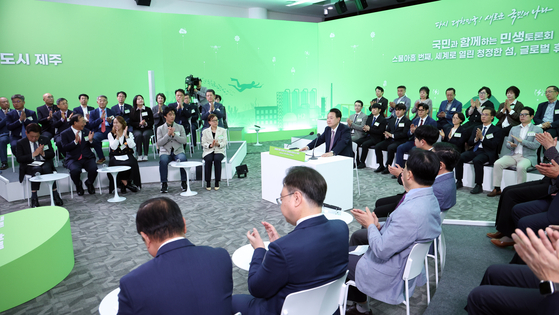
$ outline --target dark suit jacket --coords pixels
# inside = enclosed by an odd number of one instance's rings
[[[56,130],[55,137],[59,136],[63,131],[69,128],[70,128],[70,124],[68,121],[69,117],[73,112],[69,109],[66,113],[66,119],[62,121],[62,113],[60,110],[53,114],[53,125]]]
[[[524,107],[522,103],[517,100],[516,104],[511,109],[515,111],[512,115],[503,113],[501,111],[504,107],[504,103],[500,104],[496,114],[496,119],[497,117],[498,121],[496,125],[501,127],[506,118],[511,126],[515,126],[520,124],[520,119],[519,117],[520,113]]]
[[[159,113],[159,105],[157,104],[152,108],[152,112],[154,119],[154,125],[155,129],[156,129],[165,122],[165,118],[162,115],[166,107],[168,106],[164,105],[163,104],[161,111],[161,116]]]
[[[128,126],[130,122],[130,115],[132,111],[133,108],[132,105],[124,103],[126,104],[122,105],[124,106],[124,112],[121,112],[119,103],[110,108],[115,116],[120,116],[124,118],[124,119]]]
[[[223,128],[224,127],[223,123],[223,119],[225,114],[225,112],[224,108],[222,104],[217,102],[214,102],[214,111],[210,112],[210,104],[208,103],[202,106],[202,109],[201,118],[203,121],[204,125],[204,129],[209,127],[210,126],[208,121],[207,120],[210,114],[214,114],[217,116],[218,120],[218,126]]]
[[[469,135],[466,134],[466,130],[463,126],[459,126],[452,138],[447,138],[450,133],[450,132],[453,127],[453,125],[446,125],[443,130],[444,130],[445,135],[442,139],[443,142],[448,142],[456,146],[458,150],[460,153],[464,152],[465,148],[465,144],[469,139]],[[459,138],[456,134],[460,134]]]
[[[538,105],[537,110],[533,119],[535,125],[543,124],[543,120],[545,113],[547,107],[549,102],[545,101],[547,102],[543,102]],[[558,128],[559,126],[559,116],[556,112],[559,108],[559,100],[557,101],[556,101],[554,110],[553,121],[551,124],[551,128]]]
[[[176,116],[175,121],[176,122],[182,125],[182,116],[181,118],[182,113],[182,109],[187,106],[189,105],[183,102],[182,107],[181,109],[178,109],[178,104],[179,103],[175,102],[167,105],[167,107],[172,108],[174,108],[176,112]],[[161,117],[162,120],[164,124],[164,120],[165,121],[163,117]]]
[[[21,132],[22,128],[22,124],[19,120],[19,115],[17,110],[13,110],[8,113],[7,129],[11,131],[11,139],[18,140],[22,138]],[[35,112],[27,109],[24,109],[27,118],[23,121],[23,125],[26,126],[32,123],[38,123],[37,116]]]
[[[102,112],[100,108],[96,108],[96,109],[90,112],[90,118],[89,123],[92,131],[96,133],[101,131],[102,117],[101,119]],[[110,109],[109,108],[105,108],[105,114],[106,118],[113,116],[116,116],[114,112]],[[110,132],[112,128],[112,122],[107,126],[106,127],[106,132]]]
[[[75,144],[75,135],[72,129],[69,128],[61,133],[61,141],[65,151],[66,151],[66,158],[69,164],[73,161],[77,161],[81,154],[84,159],[96,158],[91,149],[94,145],[84,139],[89,134],[89,130],[85,128],[82,131],[82,137],[81,143]],[[87,140],[92,140],[91,138]]]
[[[193,103],[191,103],[185,108],[181,111],[181,121],[183,122],[183,126],[185,129],[185,131],[187,131],[187,127],[186,126],[188,121],[190,120],[191,124],[194,129],[198,129],[198,124],[197,122],[200,117],[200,112],[197,104]]]
[[[368,132],[365,133],[367,133],[367,137],[375,140],[375,143],[378,143],[384,140],[384,133],[386,129],[387,120],[381,112],[373,125],[373,122],[374,117],[371,113],[368,117],[366,123],[370,128]]]
[[[152,129],[153,127],[154,121],[153,114],[151,108],[144,106],[142,110],[142,114],[140,114],[140,111],[135,108],[132,112],[131,115],[130,120],[130,124],[134,129],[135,130],[143,130],[141,129],[139,124],[141,120],[145,120],[147,124],[143,129],[147,130],[148,129]],[[146,112],[147,112],[147,116],[141,116],[141,115]]]
[[[430,125],[435,127],[436,128],[437,127],[437,123],[434,119],[429,116],[427,116],[424,120],[423,125]],[[416,127],[419,127],[419,124],[421,119],[418,115],[412,122]],[[415,139],[415,134],[411,134],[411,129],[408,133],[409,137],[409,140],[412,141]]]
[[[262,248],[257,248],[254,252],[250,266],[248,280],[248,287],[251,295],[257,298],[251,309],[251,314],[280,314],[286,296],[292,293],[322,285],[337,279],[346,272],[348,265],[348,229],[347,224],[340,220],[328,220],[324,215],[302,221],[293,231],[271,243],[268,251]]]
[[[349,127],[345,124],[339,123],[335,134],[334,143],[332,147],[332,151],[337,155],[341,155],[349,157],[353,157],[353,153],[351,136],[351,132]],[[313,149],[315,147],[325,143],[327,152],[330,147],[332,130],[328,125],[322,134],[317,138],[312,141],[308,146],[309,149]]]
[[[489,158],[489,163],[493,164],[498,157],[498,154],[500,151],[499,145],[502,144],[503,137],[502,135],[501,128],[493,125],[490,125],[486,132],[482,143],[483,145],[483,149]],[[474,142],[476,135],[476,131],[478,128],[483,131],[483,125],[480,124],[475,126],[467,143],[473,148],[469,149],[472,150],[476,143]],[[489,136],[492,139],[488,139]]]
[[[384,97],[381,97],[380,102],[376,97],[372,100],[377,100],[377,103],[381,104],[382,107],[381,110],[380,114],[384,116],[388,107],[389,100]],[[371,111],[371,105],[369,108],[369,111]]]
[[[75,107],[72,111],[76,114],[82,115],[84,118],[85,119],[86,119],[86,115],[85,117],[82,107],[81,109],[81,106]],[[95,108],[91,106],[87,106],[88,112],[90,115],[92,111],[96,109]],[[91,129],[91,126],[89,122],[88,121],[85,127],[89,129]]]
[[[22,139],[17,142],[16,158],[19,165],[19,181],[23,183],[24,176],[26,173],[27,168],[30,163],[34,162],[34,158],[32,157],[32,153],[30,145],[30,142],[27,137]],[[49,139],[41,136],[38,140],[39,144],[44,144],[48,146],[48,149],[44,150],[45,154],[44,159],[45,159],[44,163],[51,163],[54,170],[54,166],[52,163],[52,159],[54,158],[55,154]]]
[[[396,117],[397,116],[393,115],[388,119],[387,124],[387,131],[394,135],[393,141],[404,141],[408,139],[409,130],[410,130],[411,121],[407,118],[404,115],[399,122],[397,127],[396,124]],[[403,126],[400,124],[404,124]]]
[[[7,134],[9,133],[9,131],[7,127],[8,120],[7,115],[5,115],[3,110],[1,108],[0,111],[0,135]],[[9,114],[10,110],[10,108],[8,111]]]
[[[52,134],[53,136],[55,133],[55,129],[52,124],[53,120],[49,120],[48,118],[49,114],[49,110],[47,105],[45,104],[37,108],[37,111],[38,121],[41,126],[42,132],[46,131]],[[53,104],[52,107],[53,115],[59,110],[56,104]]]
[[[140,266],[121,278],[120,282],[119,305],[118,314],[221,314],[231,314],[231,298],[233,286],[232,273],[232,263],[228,252],[222,248],[213,248],[205,246],[196,246],[186,239],[174,241],[163,246],[159,249],[155,258]]]

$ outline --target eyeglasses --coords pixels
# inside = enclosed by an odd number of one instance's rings
[[[519,116],[521,116],[525,117],[526,116],[531,116],[527,113],[520,113]]]
[[[293,192],[283,196],[279,195],[281,196],[278,198],[276,198],[276,200],[277,204],[281,206],[282,202],[282,198],[284,198],[288,196],[293,195],[296,191]]]
[[[209,121],[215,122],[219,121],[217,120],[219,119],[213,119]]]

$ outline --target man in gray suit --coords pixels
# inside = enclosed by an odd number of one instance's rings
[[[431,241],[441,234],[441,221],[438,201],[434,195],[432,186],[439,171],[440,165],[440,160],[434,152],[421,150],[413,150],[408,159],[402,175],[403,185],[407,192],[399,205],[381,228],[378,218],[366,208],[366,212],[355,208],[352,212],[358,222],[367,228],[369,247],[362,256],[349,255],[348,279],[356,281],[357,289],[351,288],[347,299],[358,302],[345,314],[372,314],[368,307],[367,296],[389,304],[398,304],[405,300],[404,293],[404,284],[402,277],[407,259],[414,244]],[[425,283],[424,277],[419,277],[410,282],[410,296],[416,285],[421,285]]]
[[[527,176],[527,168],[537,165],[537,151],[541,144],[535,140],[535,134],[544,132],[541,128],[531,123],[534,116],[534,109],[525,106],[520,113],[520,118],[521,124],[513,127],[505,142],[506,147],[510,150],[509,154],[503,156],[494,163],[493,176],[494,190],[486,196],[493,197],[501,194],[500,186],[504,169],[512,166],[516,166],[517,178],[517,184],[526,182]]]
[[[367,115],[362,112],[363,106],[363,102],[359,100],[354,102],[355,114],[352,115],[346,120],[347,124],[351,131],[351,135],[352,141],[355,141],[368,135],[364,132],[363,128],[367,120]]]
[[[406,96],[405,95],[406,91],[406,87],[402,85],[403,86],[398,86],[397,91],[398,99],[397,97],[394,101],[389,103],[388,113],[386,117],[390,117],[395,114],[395,106],[398,104],[402,103],[406,105],[406,112],[405,116],[409,118],[409,112],[411,105],[411,100]]]
[[[176,112],[174,108],[166,107],[163,113],[165,120],[164,124],[157,128],[157,144],[159,148],[160,159],[159,164],[161,187],[161,193],[167,193],[168,191],[167,179],[168,173],[168,164],[173,161],[179,160],[182,162],[187,160],[184,150],[184,144],[186,144],[187,140],[185,131],[182,125],[175,123]],[[185,170],[181,167],[180,171],[181,177],[181,187],[183,192],[187,190],[187,179]]]

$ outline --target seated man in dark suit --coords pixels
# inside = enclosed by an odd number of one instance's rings
[[[17,146],[16,157],[19,164],[19,180],[22,184],[25,174],[35,176],[36,173],[45,174],[51,174],[55,169],[52,160],[55,155],[50,140],[46,137],[41,136],[41,127],[33,122],[26,127],[26,137],[18,141]],[[36,182],[31,182],[31,207],[39,207],[38,197],[37,192],[40,187],[40,183]],[[57,191],[56,181],[52,187],[54,201],[57,206],[62,206],[63,202],[60,197]],[[31,165],[34,164],[42,164],[40,165]]]
[[[99,107],[90,113],[90,125],[94,133],[93,146],[98,158],[97,164],[101,164],[105,162],[105,158],[104,153],[102,147],[102,140],[108,139],[108,135],[112,128],[112,122],[114,118],[114,114],[112,110],[107,108],[107,97],[104,95],[100,95],[97,100]]]
[[[17,142],[21,139],[26,137],[26,133],[25,128],[29,124],[38,122],[36,113],[33,111],[24,108],[25,104],[25,97],[20,94],[16,94],[11,97],[11,99],[15,110],[11,111],[7,114],[7,127],[10,132],[10,143],[13,154],[16,154],[15,150],[17,150]]]
[[[399,145],[400,145],[407,141],[410,128],[411,122],[405,115],[406,111],[406,105],[402,103],[399,104],[395,105],[395,114],[391,116],[387,123],[387,129],[384,133],[385,139],[375,146],[376,161],[379,165],[375,172],[377,173],[382,172],[382,174],[390,174],[387,167],[392,164],[396,152]],[[386,167],[384,166],[383,159],[383,150],[387,150],[387,158]]]
[[[366,133],[366,136],[362,138],[355,141],[358,146],[362,148],[361,157],[358,156],[358,150],[356,153],[356,163],[358,163],[357,168],[362,169],[366,167],[366,161],[368,154],[369,148],[373,147],[384,139],[384,133],[386,129],[386,125],[387,121],[382,113],[382,105],[379,103],[375,103],[370,106],[371,113],[368,117],[365,125],[362,130]]]
[[[118,104],[114,105],[111,109],[114,115],[123,117],[129,129],[128,131],[130,132],[134,131],[130,125],[130,114],[133,108],[132,105],[125,103],[126,97],[127,99],[127,94],[123,91],[119,91],[118,93],[117,91],[117,96]]]
[[[463,180],[463,164],[470,161],[473,161],[475,173],[475,186],[469,193],[476,194],[483,192],[482,185],[483,181],[484,165],[488,161],[490,166],[497,160],[500,149],[498,146],[502,141],[502,137],[501,128],[491,124],[496,113],[494,108],[485,108],[482,112],[482,124],[475,127],[468,142],[471,147],[470,150],[463,152],[456,168],[456,185],[457,189],[463,187],[462,178]]]
[[[550,133],[553,137],[557,137],[558,135],[557,129],[559,128],[559,103],[557,100],[559,93],[559,88],[556,86],[549,86],[546,90],[545,94],[548,101],[539,104],[537,108],[536,113],[533,119],[535,125]]]
[[[243,314],[280,314],[285,298],[292,293],[317,287],[343,277],[347,269],[348,258],[347,254],[348,246],[347,241],[348,227],[342,220],[328,220],[321,212],[327,189],[326,181],[315,169],[301,166],[289,168],[288,174],[283,180],[283,188],[277,201],[287,222],[296,226],[294,230],[281,238],[274,227],[267,222],[263,222],[270,241],[268,252],[265,248],[263,241],[256,228],[248,232],[247,236],[251,244],[255,249],[249,269],[248,286],[251,295],[233,295],[233,312],[239,311]]]
[[[53,114],[59,110],[55,104],[54,106],[54,99],[51,93],[47,93],[43,95],[43,100],[45,104],[37,108],[38,121],[42,129],[41,136],[46,137],[50,140],[52,139],[55,133],[55,130],[53,126]]]
[[[325,143],[326,147],[326,152],[321,157],[328,157],[338,155],[353,157],[352,143],[351,138],[351,132],[348,126],[340,123],[342,115],[340,109],[332,108],[327,116],[327,126],[322,134],[317,138],[312,141],[306,146],[300,149],[299,151],[305,151],[312,149]]]
[[[357,288],[350,287],[348,299],[356,302],[355,307],[348,310],[345,314],[371,314],[367,301],[367,296],[389,304],[400,304],[404,299],[404,282],[402,278],[406,262],[414,244],[432,241],[441,234],[441,222],[439,204],[433,192],[432,186],[440,168],[440,161],[435,153],[423,150],[413,150],[410,155],[402,174],[403,185],[407,193],[385,224],[381,227],[377,217],[366,208],[366,212],[356,209],[351,211],[358,222],[367,228],[368,237],[366,243],[370,246],[362,256],[349,255],[349,270],[348,279],[356,281]],[[420,276],[410,281],[410,297],[415,287],[425,283],[425,277]]]
[[[415,135],[414,133],[417,128],[424,125],[429,125],[437,127],[437,123],[432,117],[428,116],[429,110],[429,105],[421,103],[417,107],[417,117],[413,120],[408,133],[409,137],[409,141],[402,144],[397,147],[396,156],[396,164],[401,166],[404,165],[404,154],[410,151],[415,145]],[[436,139],[431,143],[431,145],[438,140],[439,132],[437,131]]]
[[[521,258],[525,261],[526,265],[511,264],[503,265],[493,265],[487,268],[480,286],[471,291],[468,297],[468,303],[465,308],[471,315],[484,314],[501,314],[512,315],[517,314],[521,315],[528,314],[556,314],[559,307],[559,272],[557,268],[559,261],[557,254],[559,237],[559,232],[550,227],[546,229],[547,236],[542,229],[538,231],[539,238],[532,230],[528,228],[526,235],[518,228],[512,238],[516,240],[515,249]]]
[[[4,170],[8,168],[7,153],[7,146],[10,142],[9,131],[7,127],[7,122],[8,120],[7,115],[10,110],[10,105],[9,100],[5,97],[0,97],[0,161],[1,163],[0,170]]]
[[[381,106],[380,109],[380,114],[384,117],[386,117],[386,111],[388,107],[388,101],[384,96],[383,98],[384,90],[381,86],[377,86],[375,89],[376,97],[371,100],[370,104],[369,111],[371,111],[374,104],[378,104]]]
[[[66,153],[61,139],[61,133],[70,127],[70,120],[73,115],[72,111],[68,109],[68,101],[64,98],[60,98],[56,101],[59,110],[53,114],[53,126],[55,129],[55,134],[54,139],[59,152],[61,154],[65,157]]]
[[[437,116],[438,117],[437,124],[438,129],[441,130],[448,124],[452,124],[452,118],[455,113],[462,111],[462,103],[454,98],[456,93],[455,88],[448,88],[446,91],[447,100],[441,102]]]
[[[185,99],[185,104],[187,104],[181,113],[182,119],[181,117],[182,124],[187,134],[190,132],[186,130],[186,126],[190,121],[189,129],[192,134],[192,141],[194,146],[196,146],[197,140],[197,130],[199,126],[198,123],[200,116],[199,106],[195,103],[190,103],[190,96],[186,94]],[[224,112],[225,110],[224,106],[223,108]],[[224,122],[225,124],[225,119]]]
[[[94,182],[97,176],[97,167],[95,163],[95,156],[91,150],[93,146],[93,141],[94,133],[85,128],[86,123],[84,117],[78,114],[74,114],[70,120],[71,127],[61,133],[62,144],[66,153],[66,166],[70,171],[70,176],[76,187],[78,195],[82,196],[84,192],[80,176],[82,172],[82,168],[87,171],[88,177],[85,183],[87,187],[89,194],[95,194]]]
[[[195,246],[185,236],[186,231],[185,220],[177,203],[168,198],[161,197],[148,200],[141,204],[136,215],[136,227],[144,242],[150,255],[155,258],[140,266],[121,278],[120,283],[119,303],[118,314],[124,315],[131,314],[139,315],[144,314],[231,314],[231,298],[233,286],[231,258],[225,249],[205,246]]]
[[[225,113],[223,105],[215,101],[215,91],[212,89],[206,89],[206,97],[207,103],[202,106],[201,118],[204,122],[203,130],[202,131],[210,127],[208,120],[209,114],[215,114],[218,119],[218,126],[224,128],[223,121]]]
[[[79,98],[80,105],[72,110],[74,113],[82,115],[86,123],[86,124],[85,128],[90,129],[91,129],[89,122],[90,118],[90,112],[94,110],[95,108],[91,106],[88,106],[89,95],[85,94],[80,94],[78,100]]]

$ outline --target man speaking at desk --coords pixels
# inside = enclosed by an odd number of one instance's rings
[[[302,166],[291,167],[283,181],[283,188],[277,201],[287,222],[295,226],[294,230],[280,238],[275,228],[267,222],[262,222],[270,239],[269,250],[265,249],[263,241],[256,228],[247,232],[247,236],[254,250],[248,276],[248,289],[252,295],[233,295],[233,312],[240,312],[244,315],[263,315],[280,314],[285,298],[292,293],[317,287],[338,279],[344,275],[348,266],[348,226],[343,220],[328,220],[321,212],[327,189],[326,181],[315,169]]]
[[[350,157],[353,157],[351,134],[350,128],[340,122],[342,117],[340,109],[332,108],[327,116],[327,126],[321,135],[306,146],[300,149],[299,151],[306,151],[315,148],[325,142],[326,148],[326,152],[321,157],[327,157],[339,155]]]

